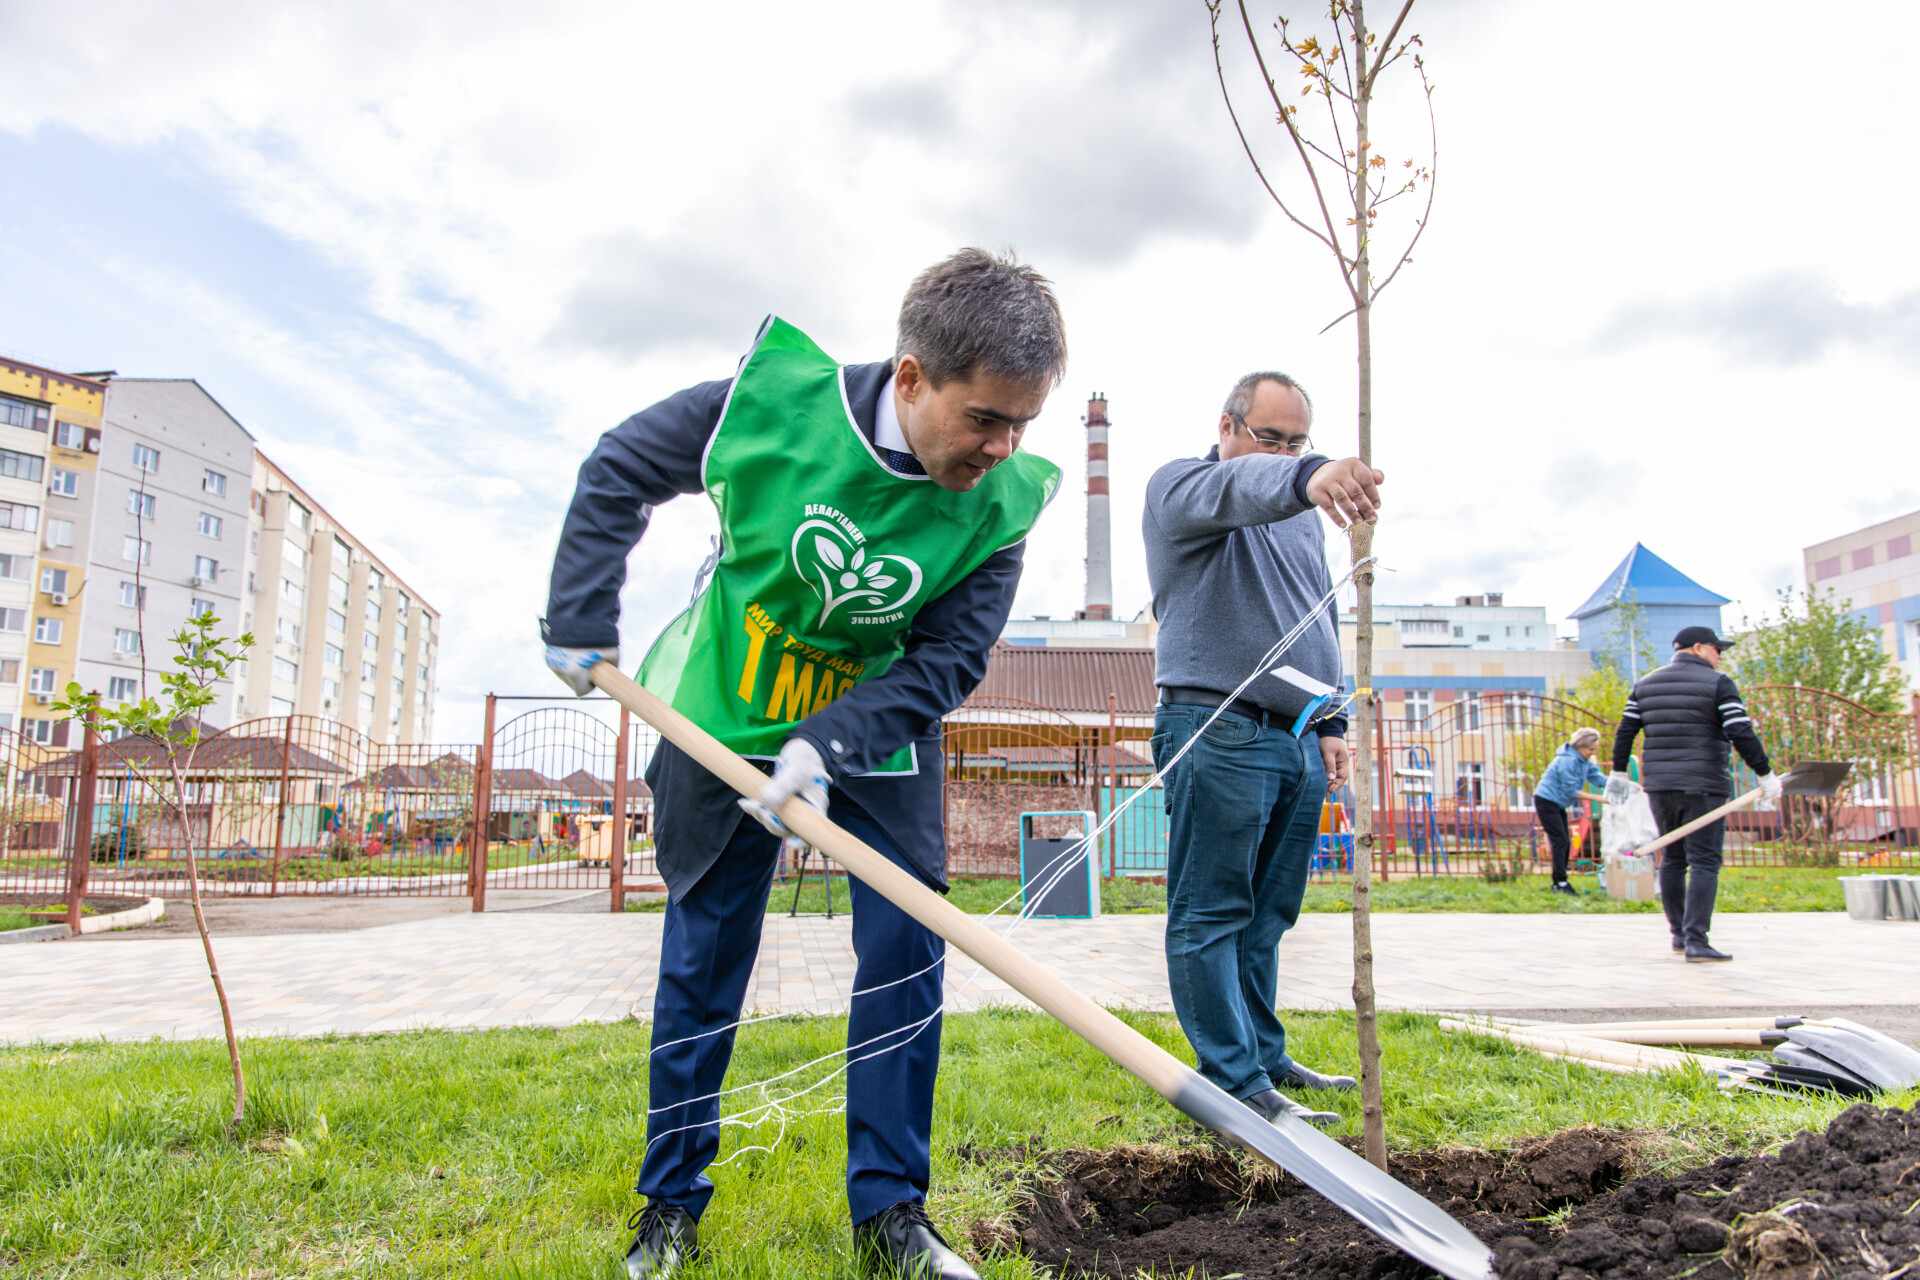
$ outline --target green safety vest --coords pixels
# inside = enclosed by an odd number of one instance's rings
[[[839,366],[802,332],[771,317],[735,379],[703,462],[703,485],[719,515],[722,542],[711,577],[686,611],[667,626],[641,663],[637,680],[738,753],[764,758],[776,754],[796,723],[886,670],[901,654],[917,611],[956,585],[995,552],[1023,539],[1059,485],[1059,468],[1022,450],[991,469],[969,493],[949,493],[924,476],[902,476],[889,469],[852,419]],[[917,767],[910,744],[894,753],[876,773],[913,773]]]

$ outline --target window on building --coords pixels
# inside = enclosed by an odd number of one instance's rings
[[[291,527],[306,531],[309,526],[309,512],[300,503],[289,498],[287,505],[287,524]]]
[[[304,605],[304,589],[284,577],[280,582],[280,595],[281,599],[297,606]]]
[[[57,674],[54,668],[31,668],[29,674],[27,692],[35,694],[50,694],[55,693]]]
[[[1477,643],[1486,643],[1490,642],[1491,638],[1490,634],[1477,634],[1475,638]]]
[[[1452,627],[1452,635],[1456,638],[1462,638],[1464,635],[1464,627],[1456,625]]]
[[[1481,726],[1482,698],[1480,692],[1462,692],[1457,694],[1454,704],[1454,722],[1456,729],[1478,730]]]
[[[403,698],[404,694],[404,688],[403,681],[401,677],[396,676],[391,678],[391,686],[393,695],[397,699]]]
[[[283,540],[283,559],[295,567],[304,570],[306,566],[307,554],[305,547],[290,536]]]
[[[144,607],[145,587],[132,581],[122,580],[119,585],[119,602],[123,607],[138,608]]]
[[[144,565],[151,563],[152,541],[126,536],[123,540],[123,560]]]
[[[160,464],[160,451],[147,445],[136,443],[133,447],[133,465],[136,470],[147,472],[156,472]]]
[[[44,459],[38,456],[0,448],[0,476],[36,482],[40,481],[43,475]]]
[[[219,571],[218,561],[214,558],[203,556],[195,556],[193,576],[205,583],[214,583],[217,579]]]
[[[39,510],[37,506],[5,502],[0,502],[0,529],[9,529],[31,532],[37,531],[39,524]]]
[[[273,673],[275,678],[281,680],[289,682],[296,682],[298,677],[298,668],[294,663],[285,659],[276,657],[273,661]]]
[[[406,624],[402,622],[396,622],[395,627],[395,641],[397,645],[404,647],[408,637],[408,632]]]
[[[344,668],[344,652],[340,647],[326,642],[323,651],[324,661],[336,667]]]
[[[63,621],[57,618],[35,617],[34,639],[37,644],[57,645],[62,642]]]
[[[0,425],[8,425],[27,428],[32,417],[32,406],[10,398],[0,398]]]
[[[347,629],[347,620],[345,614],[337,610],[329,609],[327,613],[327,624],[330,629],[344,635]]]
[[[337,706],[341,698],[341,687],[340,682],[329,678],[323,678],[322,685],[322,692],[323,704],[329,707]]]
[[[416,705],[423,709],[426,707],[427,696],[425,688],[416,689]]]
[[[25,718],[21,722],[20,736],[41,745],[51,744],[53,735],[53,721],[49,719]]]
[[[215,539],[219,539],[222,534],[223,522],[220,516],[205,512],[198,514],[197,529],[201,535]]]
[[[362,692],[359,696],[359,704],[362,711],[369,713],[374,712],[376,700],[374,694],[367,692]]]
[[[377,670],[374,664],[362,662],[361,667],[361,677],[363,681],[370,682],[374,681],[377,677]]]
[[[203,472],[202,491],[218,496],[225,496],[227,489],[227,475],[214,470],[208,469]]]
[[[49,480],[48,492],[53,495],[72,498],[77,497],[78,473],[67,469],[53,468]]]
[[[405,593],[397,593],[396,598],[396,612],[403,619],[408,615],[410,603],[408,598]]]
[[[337,574],[330,574],[328,586],[330,599],[339,602],[344,606],[348,599],[349,584],[345,578]]]
[[[1455,787],[1455,798],[1458,803],[1477,805],[1483,804],[1484,767],[1479,761],[1459,764]]]
[[[25,555],[0,554],[0,580],[26,581],[29,577],[34,557]]]
[[[0,661],[0,685],[17,685],[20,680],[20,659],[5,659]]]
[[[117,702],[128,702],[136,699],[138,695],[138,681],[136,677],[117,676],[108,678],[108,695],[110,700]]]
[[[121,654],[137,654],[141,652],[140,633],[137,629],[117,628],[114,631],[114,652]]]
[[[277,616],[275,622],[275,628],[276,640],[298,645],[300,638],[300,628],[298,624],[283,616]]]
[[[143,519],[154,519],[157,502],[154,494],[136,489],[129,489],[126,506],[127,512]]]
[[[1405,721],[1410,726],[1422,726],[1432,712],[1432,692],[1428,690],[1406,690],[1405,695]]]
[[[418,675],[420,684],[423,686],[428,682],[429,676],[428,667],[424,664],[418,665]]]
[[[23,609],[0,607],[0,633],[23,634],[26,629],[27,612]]]
[[[46,523],[45,544],[49,549],[73,547],[74,537],[74,522],[66,519],[49,518]]]
[[[40,577],[40,591],[50,593],[65,593],[67,589],[69,570],[43,566]]]
[[[1505,635],[1509,637],[1513,636],[1514,632],[1514,628],[1508,625],[1505,629]]]
[[[370,651],[377,651],[378,647],[378,641],[376,635],[372,632],[363,632],[363,649]]]
[[[1508,693],[1502,696],[1503,714],[1505,727],[1509,730],[1523,730],[1530,727],[1536,718],[1539,710],[1536,697],[1520,693]]]
[[[377,623],[380,618],[380,606],[377,598],[371,598],[365,602],[365,615],[368,621]]]
[[[76,451],[85,452],[85,429],[76,423],[60,422],[55,427],[52,440],[56,446]]]
[[[344,569],[351,565],[351,547],[342,539],[335,537],[332,541],[331,555],[334,564]]]
[[[367,584],[369,592],[377,598],[384,589],[384,576],[380,570],[369,568]]]
[[[1525,636],[1532,637],[1534,628],[1531,626],[1527,626],[1524,630]]]
[[[290,700],[272,695],[269,699],[269,715],[277,717],[291,717],[294,713],[294,703]],[[270,785],[277,787],[277,780]]]
[[[216,607],[214,601],[198,597],[192,597],[190,607],[190,616],[196,618],[215,612]]]

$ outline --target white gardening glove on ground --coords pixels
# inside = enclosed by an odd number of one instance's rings
[[[1759,776],[1757,780],[1765,799],[1769,801],[1777,801],[1781,797],[1783,789],[1782,781],[1777,774],[1770,772]]]
[[[1631,793],[1631,782],[1628,773],[1616,771],[1611,774],[1607,782],[1604,794],[1604,802],[1609,805],[1618,805],[1626,803]]]
[[[596,689],[588,673],[602,659],[618,667],[619,659],[617,647],[602,649],[578,649],[548,645],[545,650],[545,663],[579,696],[587,696]]]
[[[830,776],[822,757],[810,742],[796,737],[787,739],[776,760],[774,772],[762,789],[758,800],[743,799],[738,802],[741,808],[777,836],[788,837],[792,834],[776,813],[790,798],[797,797],[824,815],[827,808]]]

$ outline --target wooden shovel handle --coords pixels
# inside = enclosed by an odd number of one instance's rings
[[[778,815],[791,830],[992,973],[1171,1102],[1194,1073],[1192,1069],[1053,974],[869,846],[830,821],[825,815],[797,798],[785,803]],[[676,710],[605,661],[589,673],[600,688],[745,797],[757,799],[767,780],[765,775]]]
[[[1690,821],[1636,850],[1636,856],[1646,856],[1667,846],[1727,815],[1758,800],[1764,793],[1762,789],[1756,788]]]

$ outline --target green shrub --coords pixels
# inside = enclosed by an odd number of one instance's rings
[[[94,834],[91,845],[91,860],[96,863],[116,863],[121,857],[123,832],[125,839],[124,848],[125,856],[130,859],[144,857],[148,850],[146,838],[140,827],[123,824],[116,824]]]
[[[325,847],[325,855],[333,861],[344,863],[356,860],[362,853],[361,847],[344,834],[335,834]]]

